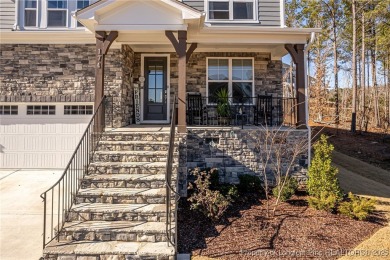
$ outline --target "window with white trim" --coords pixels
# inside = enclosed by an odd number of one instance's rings
[[[48,0],[47,19],[47,26],[50,27],[66,27],[67,25],[68,2],[67,0]]]
[[[88,6],[89,6],[90,2],[89,4],[89,0],[77,0],[77,10],[83,9],[84,8]],[[77,27],[84,27],[81,23],[77,22]]]
[[[27,0],[25,1],[24,20],[24,25],[30,27],[36,27],[37,25],[37,0]]]
[[[65,105],[64,108],[64,115],[89,115],[93,114],[93,106],[91,105]]]
[[[208,20],[219,21],[252,21],[256,20],[255,5],[255,0],[208,0],[207,4],[208,12]]]
[[[253,58],[207,58],[207,93],[210,103],[215,103],[212,100],[221,89],[227,89],[232,99],[233,103],[240,103],[246,98],[254,96],[254,74],[253,65],[254,61]]]
[[[31,105],[27,106],[27,115],[55,115],[55,106],[53,105]]]
[[[0,105],[0,115],[18,115],[18,106],[10,105]]]

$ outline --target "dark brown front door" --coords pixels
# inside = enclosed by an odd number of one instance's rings
[[[145,83],[144,88],[144,120],[167,120],[167,57],[145,57],[144,60]]]

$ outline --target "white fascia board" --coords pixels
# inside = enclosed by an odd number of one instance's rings
[[[95,31],[116,31],[120,32],[137,31],[157,31],[162,30],[160,31],[170,30],[174,31],[181,30],[187,30],[187,25],[174,25],[170,24],[168,25],[164,25],[158,24],[160,25],[96,25],[94,28]]]
[[[286,27],[282,28],[278,27],[248,26],[216,26],[211,26],[205,27],[201,29],[201,33],[211,33],[215,34],[222,33],[222,34],[227,33],[242,33],[257,34],[261,33],[276,34],[300,34],[309,35],[313,32],[321,32],[322,28],[290,28]]]
[[[96,41],[94,35],[88,31],[73,31],[69,30],[65,31],[46,31],[17,31],[1,32],[0,43],[5,44],[96,44]]]
[[[241,44],[245,47],[245,44],[292,44],[290,43],[299,44],[306,44],[308,39],[307,35],[303,35],[279,34],[268,34],[264,33],[260,34],[237,34],[230,32],[231,33],[219,34],[213,34],[213,35],[201,33],[197,34],[190,34],[188,37],[188,42],[204,43],[227,44]]]

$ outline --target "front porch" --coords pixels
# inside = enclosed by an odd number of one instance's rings
[[[168,124],[173,95],[178,95],[177,127],[179,132],[185,133],[188,125],[292,125],[306,129],[306,96],[305,45],[311,36],[312,30],[273,27],[223,26],[205,24],[203,13],[174,1],[150,2],[133,1],[129,2],[115,1],[109,4],[97,4],[77,12],[77,19],[96,35],[96,64],[95,105],[99,104],[103,96],[112,96],[112,116],[113,126],[118,127],[133,124]],[[296,76],[295,89],[287,95],[283,89],[281,58],[289,52],[296,66]],[[219,113],[215,97],[222,89],[227,91],[229,96],[229,112],[227,116]],[[106,66],[111,68],[113,62],[117,67],[115,79],[109,78],[104,74]],[[110,46],[120,52],[119,56],[111,57]],[[194,102],[195,93],[201,97]],[[138,14],[149,14],[142,17]]]

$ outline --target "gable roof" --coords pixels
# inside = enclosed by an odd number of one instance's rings
[[[76,12],[75,18],[90,30],[93,31],[102,29],[107,30],[130,30],[134,29],[139,30],[152,30],[154,24],[156,29],[162,25],[166,25],[163,29],[170,30],[177,30],[186,29],[188,23],[201,19],[203,15],[203,13],[176,0],[151,0],[147,1],[135,0],[130,0],[126,1],[120,0],[101,0]],[[135,24],[137,28],[133,28]]]

